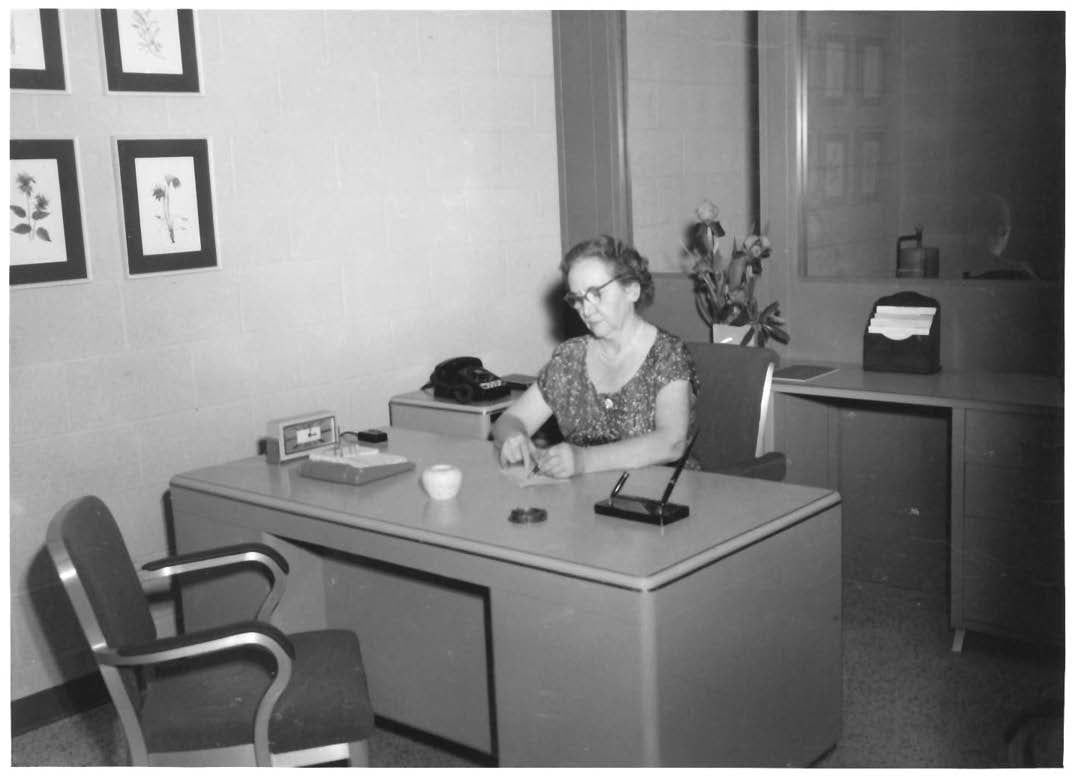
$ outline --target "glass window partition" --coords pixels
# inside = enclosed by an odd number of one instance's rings
[[[1061,12],[891,12],[802,12],[800,23],[803,142],[805,155],[801,228],[803,271],[808,277],[861,278],[916,276],[1062,279],[1064,239],[1064,131],[1065,25]]]

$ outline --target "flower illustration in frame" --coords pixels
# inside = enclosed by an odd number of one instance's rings
[[[189,270],[217,266],[208,141],[204,139],[130,139],[116,142],[125,230],[128,270],[131,275],[158,272]]]
[[[66,80],[60,18],[60,12],[56,9],[12,9],[10,13],[10,88],[14,90],[45,90],[66,91]]]
[[[201,251],[199,223],[197,211],[195,162],[193,157],[144,157],[135,159],[135,174],[138,185],[138,206],[141,225],[142,251],[144,255]]]
[[[199,92],[201,88],[198,69],[194,14],[193,10],[153,9],[105,9],[100,11],[108,90],[112,92]]]
[[[10,140],[10,192],[9,197],[10,285],[49,283],[85,279],[88,268],[81,211],[81,201],[76,165],[75,142],[71,140]]]

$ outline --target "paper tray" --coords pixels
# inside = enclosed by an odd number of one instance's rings
[[[364,466],[357,466],[338,462],[307,460],[301,465],[300,474],[311,478],[352,485],[360,485],[414,469],[414,462],[404,461],[387,464],[375,464]]]

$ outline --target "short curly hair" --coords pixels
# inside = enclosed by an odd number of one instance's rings
[[[613,276],[622,277],[624,281],[634,280],[638,283],[641,290],[638,305],[643,307],[652,303],[654,296],[654,286],[648,266],[648,260],[630,245],[607,235],[602,235],[580,242],[569,250],[560,265],[560,270],[565,287],[569,272],[575,263],[585,258],[596,258],[609,264]]]

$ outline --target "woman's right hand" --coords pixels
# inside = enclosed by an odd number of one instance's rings
[[[531,470],[536,458],[536,447],[528,436],[523,433],[516,433],[506,438],[501,445],[499,457],[501,466],[504,467],[521,462],[527,472]]]

